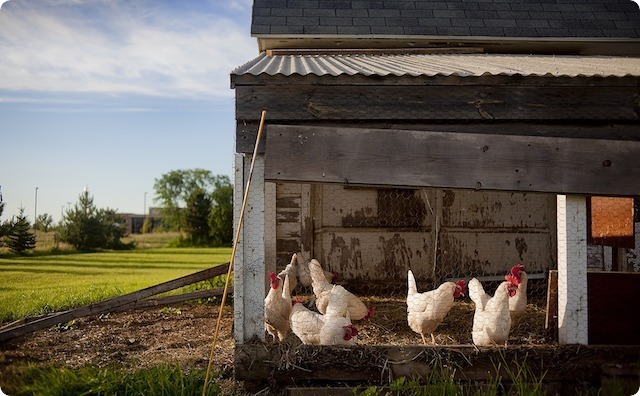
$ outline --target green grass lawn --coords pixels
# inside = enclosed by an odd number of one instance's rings
[[[84,305],[131,292],[226,262],[230,260],[231,248],[164,248],[160,249],[141,249],[126,251],[5,258],[0,258],[0,322],[4,322],[30,316],[63,310]]]

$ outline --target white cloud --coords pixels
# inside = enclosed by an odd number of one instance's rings
[[[230,97],[233,93],[229,88],[229,71],[257,55],[256,41],[249,34],[249,21],[250,5],[247,0],[232,1],[234,11],[213,9],[213,4],[224,3],[216,0],[208,9],[182,7],[171,7],[167,4],[192,4],[188,2],[141,2],[94,0],[13,0],[0,10],[0,53],[4,54],[0,66],[0,90],[11,91],[123,94],[132,94],[159,97],[194,98]],[[243,10],[244,20],[235,17]]]

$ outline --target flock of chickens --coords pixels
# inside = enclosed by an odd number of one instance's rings
[[[283,343],[291,330],[304,344],[319,345],[352,345],[357,343],[358,330],[351,321],[368,320],[373,314],[373,308],[369,308],[356,296],[340,285],[333,283],[335,276],[324,270],[315,258],[305,265],[299,262],[298,256],[294,254],[289,265],[277,275],[270,272],[271,283],[269,291],[264,300],[264,317],[266,331]],[[481,283],[475,277],[469,281],[445,282],[435,289],[427,292],[418,292],[415,278],[411,270],[408,271],[407,320],[409,327],[415,332],[421,335],[423,343],[427,344],[425,335],[429,333],[435,345],[434,332],[454,305],[454,299],[465,294],[468,288],[469,295],[475,306],[472,331],[472,342],[478,346],[488,346],[506,344],[512,327],[516,325],[526,311],[527,299],[527,276],[524,266],[516,265],[510,271],[492,296],[486,293]],[[293,298],[291,292],[298,286],[298,280],[303,286],[312,288],[314,296],[308,305],[315,305],[315,310],[310,309],[297,297]]]

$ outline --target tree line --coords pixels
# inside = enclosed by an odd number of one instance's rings
[[[181,235],[176,242],[176,246],[231,246],[233,237],[233,187],[227,175],[213,175],[210,171],[202,169],[172,170],[154,181],[155,202],[160,206],[161,220],[158,231],[180,231]],[[100,249],[125,249],[134,247],[134,243],[125,243],[122,239],[126,236],[125,219],[114,209],[96,207],[92,196],[86,188],[79,196],[77,202],[63,214],[62,219],[56,227],[52,227],[52,217],[47,214],[40,215],[36,220],[33,231],[23,208],[10,220],[0,222],[0,247],[4,245],[15,254],[22,254],[35,248],[36,241],[34,229],[45,231],[54,228],[57,240],[68,243],[78,250],[85,251]],[[152,231],[151,219],[147,215],[142,232]],[[5,204],[0,193],[0,220]]]

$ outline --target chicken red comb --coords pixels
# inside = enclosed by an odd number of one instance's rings
[[[354,337],[358,336],[358,331],[356,327],[351,324],[343,326],[345,333],[343,339],[347,341]]]
[[[505,280],[511,283],[516,286],[518,286],[519,285],[521,281],[520,280],[516,275],[508,274],[506,275],[505,276]]]
[[[303,301],[302,300],[300,297],[294,297],[292,301],[294,305],[295,304],[302,304]]]
[[[521,264],[519,264],[512,267],[511,271],[510,271],[512,275],[519,276],[519,273],[525,271],[525,266]]]
[[[272,282],[275,281],[276,275],[273,271],[270,271],[269,276]]]
[[[352,332],[350,326],[352,325],[345,325],[344,327],[343,325],[344,333],[343,339],[346,341],[347,341],[351,340],[352,336]]]
[[[457,298],[461,296],[459,295],[465,295],[466,291],[466,282],[463,280],[458,280],[455,284],[454,292],[453,294],[454,298]]]
[[[359,333],[358,329],[355,326],[351,325],[349,327],[351,331],[351,336],[354,337],[358,335]]]

